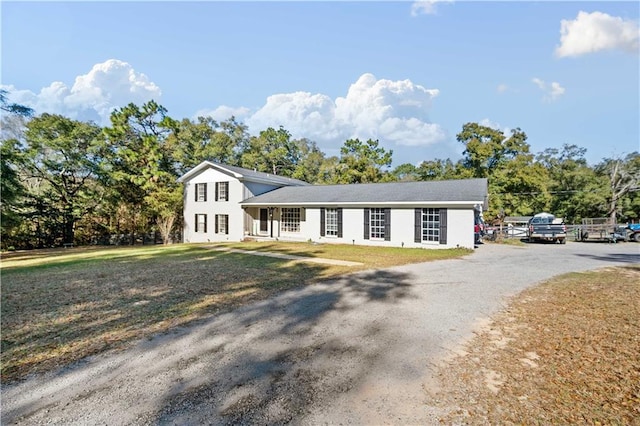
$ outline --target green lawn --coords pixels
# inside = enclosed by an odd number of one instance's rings
[[[3,253],[0,268],[2,276],[1,308],[2,312],[1,373],[3,382],[21,379],[30,373],[47,371],[102,351],[122,347],[128,343],[256,300],[267,298],[277,292],[359,270],[464,256],[472,252],[466,249],[434,250],[367,247],[346,245],[271,242],[256,243],[218,244],[225,247],[267,251],[361,262],[362,266],[353,267],[324,265],[212,250],[210,245],[190,245],[119,247],[95,247]]]

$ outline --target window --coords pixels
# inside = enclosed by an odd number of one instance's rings
[[[325,226],[326,226],[325,231],[325,236],[334,236],[334,237],[338,236],[338,213],[337,209],[333,208],[327,208],[325,211],[325,221],[326,219]]]
[[[440,236],[440,209],[430,208],[423,208],[422,211],[422,241],[433,242],[439,242]]]
[[[195,214],[195,232],[199,232],[206,233],[207,231],[207,215],[205,214]]]
[[[195,186],[195,201],[198,202],[206,202],[207,200],[207,184],[205,183],[196,183]]]
[[[216,233],[226,234],[230,233],[228,231],[228,221],[229,215],[216,215],[215,219],[216,221]]]
[[[300,208],[282,208],[282,215],[281,219],[282,223],[282,232],[300,232]]]
[[[380,208],[371,208],[370,211],[370,239],[385,239],[385,213],[384,209]]]
[[[415,208],[415,243],[429,242],[438,243],[443,245],[447,243],[447,209],[441,208]]]
[[[216,185],[216,201],[228,201],[229,199],[229,182],[217,182]]]

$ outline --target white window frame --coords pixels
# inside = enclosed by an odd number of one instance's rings
[[[325,236],[330,237],[338,237],[338,212],[337,208],[325,208]]]
[[[217,225],[218,223],[217,233],[224,234],[228,234],[228,223],[229,215],[225,214],[220,214],[215,216],[217,216]]]
[[[282,232],[298,233],[300,232],[301,212],[301,208],[282,208],[281,213],[281,228]]]
[[[228,180],[223,182],[218,182],[218,189],[217,200],[220,201],[228,201],[229,197],[229,184]]]
[[[421,228],[422,242],[427,243],[439,243],[440,239],[440,208],[423,208],[421,218],[422,218],[421,223],[422,221]]]
[[[207,214],[196,214],[195,232],[198,233],[206,233],[207,223]]]
[[[206,194],[207,184],[205,183],[196,183],[195,186],[195,190],[197,195],[196,200],[198,202],[205,202],[206,200]]]
[[[385,208],[370,208],[369,234],[369,238],[372,240],[385,240]]]

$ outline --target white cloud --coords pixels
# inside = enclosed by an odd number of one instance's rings
[[[549,85],[541,79],[537,78],[533,78],[532,82],[540,88],[544,93],[543,99],[546,101],[551,102],[556,100],[566,92],[565,88],[561,86],[558,82],[553,82]]]
[[[412,3],[411,10],[411,16],[417,16],[423,14],[437,14],[437,3],[453,3],[453,0],[417,0]]]
[[[215,120],[219,122],[225,121],[233,116],[236,120],[240,122],[250,115],[250,109],[243,107],[235,108],[223,105],[218,107],[214,109],[205,109],[197,111],[193,118],[202,117],[211,117]]]
[[[42,88],[38,94],[28,90],[19,90],[12,86],[2,86],[10,92],[11,101],[25,105],[33,108],[37,114],[46,112],[62,114],[68,117],[83,120],[92,120],[102,124],[108,124],[111,110],[124,106],[129,103],[141,104],[153,99],[159,102],[161,95],[161,91],[146,75],[137,72],[127,63],[113,58],[102,63],[96,64],[87,74],[76,77],[74,85],[70,88],[62,82],[53,82],[47,87]]]
[[[499,93],[503,93],[509,90],[509,87],[505,84],[499,84],[497,87],[498,94]]]
[[[561,20],[561,35],[560,44],[555,51],[556,56],[563,57],[579,56],[585,54],[606,50],[621,50],[637,54],[639,49],[640,29],[637,22],[599,12],[588,13],[580,10],[575,20]]]
[[[440,150],[448,138],[441,125],[430,122],[429,117],[433,99],[440,93],[437,89],[428,89],[409,80],[395,80],[377,79],[374,75],[366,73],[351,85],[345,95],[334,99],[324,94],[303,92],[276,94],[268,97],[264,105],[257,110],[244,107],[222,106],[198,111],[193,118],[200,116],[210,116],[221,122],[232,116],[247,125],[251,134],[257,134],[265,128],[282,126],[290,132],[294,138],[308,138],[315,141],[327,152],[337,149],[349,138],[376,139],[387,148],[394,146],[429,147],[430,152]],[[73,86],[69,87],[61,82],[54,82],[37,93],[8,86],[3,86],[10,94],[10,100],[34,108],[37,115],[44,112],[57,113],[80,120],[92,120],[104,125],[109,124],[109,117],[112,110],[130,103],[142,104],[152,99],[160,101],[161,90],[143,74],[136,72],[128,63],[116,60],[109,60],[93,67],[87,74],[77,77]]]
[[[446,136],[444,130],[437,124],[429,122],[428,115],[433,99],[440,92],[436,89],[427,89],[408,80],[396,81],[377,79],[371,74],[363,74],[356,82],[351,85],[345,97],[338,97],[335,101],[326,95],[301,92],[273,95],[268,98],[266,104],[245,121],[253,134],[268,127],[276,128],[281,125],[292,133],[295,138],[305,137],[324,145],[342,144],[348,138],[370,139],[379,139],[382,144],[388,143],[410,146],[424,146],[436,144],[445,140]]]
[[[512,129],[512,128],[500,125],[500,124],[492,121],[487,118],[486,118],[477,123],[482,126],[491,128],[495,130],[501,131],[504,135],[508,137],[511,135]]]

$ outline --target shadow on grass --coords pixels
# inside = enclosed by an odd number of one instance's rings
[[[142,341],[124,353],[113,354],[106,369],[97,361],[77,364],[75,368],[62,370],[49,381],[61,381],[66,389],[78,389],[64,413],[82,409],[84,394],[92,395],[92,386],[109,386],[125,376],[132,387],[130,398],[146,392],[146,383],[154,383],[154,412],[132,414],[151,424],[284,424],[303,417],[318,403],[330,403],[361,382],[367,376],[375,362],[389,348],[377,346],[376,342],[387,333],[383,324],[368,321],[344,324],[352,336],[371,338],[372,344],[362,345],[337,333],[332,337],[319,339],[315,337],[314,326],[329,316],[342,316],[367,304],[396,303],[411,295],[410,277],[402,273],[383,271],[371,271],[353,274],[338,280],[326,281],[312,287],[304,287],[289,281],[300,276],[300,270],[289,273],[282,260],[252,256],[255,277],[261,280],[255,287],[271,286],[279,290],[291,288],[276,297],[245,304],[237,309],[219,313],[196,327],[172,328],[173,333],[158,335],[150,340]],[[69,401],[52,390],[49,398],[28,401],[22,405],[3,412],[3,423],[19,418],[36,418],[53,405],[65,406]],[[210,273],[223,272],[220,262],[225,259],[231,264],[245,258],[241,255],[224,253],[208,254],[215,257],[217,267]],[[324,267],[317,265],[303,265],[310,277],[318,274]],[[135,316],[135,321],[156,313],[143,305],[140,316]],[[190,268],[202,266],[196,259],[181,259]],[[81,335],[91,329],[79,321],[75,325]],[[98,384],[91,381],[91,371],[100,371]],[[199,301],[198,297],[186,296],[187,304]],[[185,286],[170,291],[183,294]],[[213,291],[203,286],[197,291]],[[48,407],[41,406],[43,400],[48,400]]]
[[[576,256],[589,258],[594,260],[605,261],[610,262],[611,261],[619,263],[640,263],[640,250],[637,254],[623,253],[614,253],[600,254],[580,253],[576,254]]]

